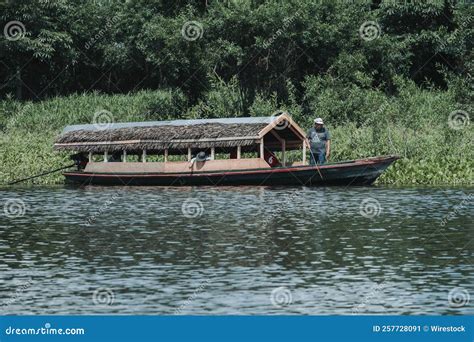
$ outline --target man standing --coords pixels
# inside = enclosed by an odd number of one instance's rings
[[[331,137],[329,131],[324,125],[323,121],[320,117],[314,120],[314,127],[310,129],[307,134],[308,139],[310,144],[310,165],[320,164],[324,164],[329,158],[330,154]]]

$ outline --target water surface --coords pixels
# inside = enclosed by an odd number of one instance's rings
[[[142,187],[32,187],[0,189],[0,254],[0,308],[3,314],[386,314],[474,314],[468,295],[473,296],[472,189],[427,188],[341,187],[315,188],[293,187],[186,187],[178,188]]]

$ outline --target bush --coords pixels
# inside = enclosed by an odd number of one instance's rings
[[[289,98],[288,102],[279,102],[276,93],[266,96],[259,91],[247,110],[252,116],[269,116],[278,109],[288,111],[305,130],[310,127],[315,116],[322,116],[332,134],[332,161],[348,160],[379,155],[395,154],[403,157],[385,172],[378,182],[389,184],[473,184],[474,157],[472,147],[473,128],[471,124],[456,130],[449,127],[449,115],[454,109],[465,108],[469,111],[469,106],[457,103],[454,90],[425,90],[402,78],[396,79],[397,94],[390,96],[377,90],[353,84],[345,88],[329,77],[308,77],[305,86],[305,104],[298,103],[295,89],[289,81],[285,85]],[[186,109],[187,99],[179,90],[141,91],[131,95],[102,95],[97,93],[57,98],[35,103],[30,102],[22,103],[9,99],[0,102],[2,132],[0,136],[0,178],[3,183],[69,164],[68,153],[55,153],[52,149],[53,142],[64,126],[71,124],[92,123],[95,111],[108,110],[115,122],[130,121],[165,120],[187,117],[231,117],[244,115],[245,108],[242,94],[235,79],[227,83],[220,80],[213,80],[213,87],[200,104]],[[58,173],[34,181],[43,184],[62,183],[62,178]]]

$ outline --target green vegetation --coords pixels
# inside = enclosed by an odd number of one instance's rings
[[[287,110],[301,126],[308,129],[314,116],[322,117],[333,132],[333,161],[385,154],[397,154],[403,157],[379,179],[382,184],[473,184],[473,129],[469,122],[474,98],[472,88],[474,31],[472,21],[474,8],[461,2],[436,0],[424,2],[388,1],[236,0],[214,1],[76,0],[40,1],[25,0],[0,3],[0,28],[19,20],[25,27],[24,35],[18,39],[0,39],[0,184],[69,163],[68,156],[52,152],[52,143],[65,125],[92,122],[95,112],[109,110],[115,122],[192,118],[270,115],[278,109]],[[62,182],[62,177],[57,174],[36,180],[35,183],[51,184]],[[361,30],[368,21],[370,30]]]
[[[449,127],[449,113],[458,107],[450,91],[431,91],[418,89],[412,82],[405,82],[401,87],[400,96],[389,98],[382,93],[366,94],[354,94],[355,98],[347,97],[343,104],[333,97],[339,92],[321,95],[317,102],[341,104],[334,110],[343,115],[348,114],[344,106],[358,109],[361,123],[347,122],[340,124],[333,122],[331,111],[323,113],[333,136],[333,160],[344,160],[386,154],[397,154],[402,157],[382,177],[379,182],[389,184],[474,184],[474,158],[472,146],[473,131],[470,125],[457,130]],[[5,100],[0,103],[0,110],[6,114],[2,123],[3,131],[0,136],[0,179],[5,182],[69,164],[68,154],[52,152],[53,141],[65,125],[92,122],[95,113],[102,110],[108,110],[116,122],[126,121],[163,120],[177,117],[194,119],[196,111],[200,110],[199,104],[184,111],[175,109],[185,105],[182,94],[169,91],[140,91],[133,95],[106,95],[92,94],[55,98],[37,103],[20,103],[14,100]],[[294,104],[287,108],[297,121],[307,129],[311,124],[311,117],[302,114],[302,107]],[[258,115],[268,114],[273,107],[272,99],[265,101],[258,99],[252,105]],[[59,173],[35,180],[35,184],[55,184],[63,181]],[[360,96],[378,99],[371,105],[366,103],[354,104]],[[213,106],[219,107],[220,103],[212,103]],[[160,113],[171,113],[167,117]],[[228,112],[222,110],[223,116]]]

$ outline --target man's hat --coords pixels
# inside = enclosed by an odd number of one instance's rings
[[[314,121],[315,124],[319,124],[323,125],[324,124],[322,119],[320,118],[316,118]]]
[[[199,162],[205,161],[207,160],[206,153],[202,151],[200,151],[196,156],[196,161]]]

